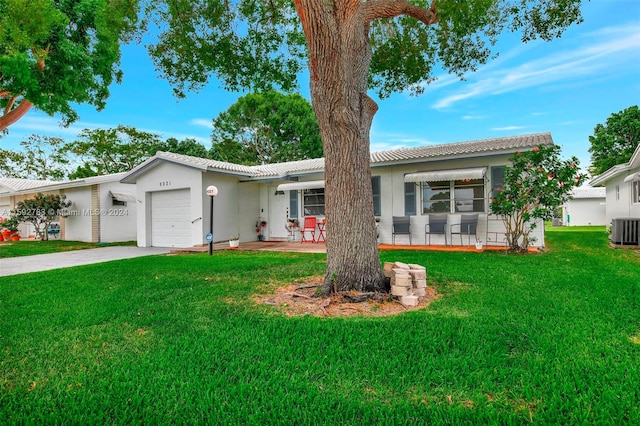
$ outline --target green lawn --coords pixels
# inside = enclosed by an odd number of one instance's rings
[[[135,242],[109,243],[90,243],[74,241],[54,240],[45,241],[37,240],[21,240],[17,242],[0,242],[0,258],[5,258],[23,256],[27,256],[65,251],[103,247],[113,245],[135,245]]]
[[[0,424],[367,424],[640,424],[640,256],[638,251],[608,249],[605,232],[557,231],[547,233],[548,252],[532,255],[508,255],[497,253],[382,252],[382,260],[426,264],[430,282],[445,296],[427,309],[384,318],[288,318],[269,306],[256,306],[250,300],[252,294],[324,271],[324,255],[238,252],[141,258],[63,270],[0,278]]]

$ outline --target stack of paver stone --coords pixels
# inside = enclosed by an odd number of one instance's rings
[[[391,284],[391,295],[397,297],[400,302],[407,306],[418,306],[419,298],[426,295],[426,267],[415,264],[407,264],[400,262],[386,262],[384,265],[384,273],[386,277],[390,278]]]

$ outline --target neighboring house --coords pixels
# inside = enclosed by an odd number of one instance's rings
[[[51,194],[65,194],[71,205],[58,220],[61,229],[59,239],[90,242],[109,242],[132,241],[136,239],[137,233],[136,227],[137,207],[138,203],[135,198],[135,187],[119,182],[126,174],[121,173],[60,182],[0,178],[0,216],[7,217],[19,201],[32,198],[36,193]],[[35,235],[35,230],[29,224],[21,224],[20,231],[23,236]]]
[[[624,218],[640,218],[640,144],[634,152],[629,162],[622,164],[616,165],[603,173],[593,178],[590,183],[593,187],[606,187],[606,220],[609,225],[613,219]]]
[[[607,224],[611,224],[611,241],[615,244],[630,245],[640,245],[640,144],[634,152],[630,160],[626,163],[613,166],[608,170],[592,179],[590,183],[594,186],[605,187],[606,191],[606,218]]]
[[[257,166],[246,166],[164,152],[159,152],[124,176],[120,182],[135,185],[138,203],[137,238],[138,246],[189,247],[205,244],[205,237],[209,230],[210,200],[205,191],[208,186],[215,185],[220,190],[214,201],[214,218],[213,241],[223,241],[239,234],[241,241],[257,241],[256,222],[266,220],[267,226],[261,230],[267,240],[286,240],[288,235],[287,219],[324,215],[324,158]],[[479,213],[478,240],[504,244],[502,223],[489,213],[490,193],[503,184],[504,167],[514,153],[553,143],[550,133],[536,134],[394,150],[370,154],[375,216],[379,219],[379,242],[392,243],[392,216],[411,216],[411,231],[413,244],[423,244],[429,213],[447,215],[449,224],[459,223],[461,213]],[[543,227],[539,225],[532,235],[538,247],[545,245]],[[399,243],[404,243],[404,238],[397,237]]]
[[[589,186],[584,186],[573,189],[572,194],[573,198],[566,203],[563,207],[562,225],[566,226],[602,226],[607,225],[606,210],[605,206],[606,194],[605,188],[596,188]]]

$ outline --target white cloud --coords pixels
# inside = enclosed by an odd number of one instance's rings
[[[61,127],[57,119],[47,116],[40,112],[35,112],[27,115],[10,127],[8,135],[0,138],[0,145],[4,148],[11,148],[16,149],[21,141],[26,140],[31,134],[35,134],[59,137],[68,141],[76,139],[83,129],[105,129],[118,127],[116,124],[106,123],[99,123],[78,121],[66,128]],[[188,139],[194,139],[206,147],[211,145],[210,137],[205,132],[199,131],[193,133],[187,132],[176,132],[139,127],[134,124],[130,123],[125,125],[135,127],[137,130],[159,135],[163,139],[171,137],[181,140]],[[206,120],[199,120],[203,123],[193,123],[193,119],[191,124],[197,124],[203,127],[210,127],[204,124]]]
[[[508,131],[519,130],[524,128],[524,126],[505,126],[503,127],[495,127],[490,129],[490,130],[497,131]]]
[[[385,151],[398,149],[415,147],[429,145],[434,145],[435,143],[424,138],[409,134],[376,132],[372,131],[370,146],[370,151],[373,152]]]
[[[447,108],[462,100],[506,93],[531,87],[547,85],[551,83],[580,81],[585,82],[590,79],[598,79],[609,70],[614,73],[626,66],[630,69],[637,68],[637,52],[640,48],[640,23],[633,23],[615,27],[608,27],[593,33],[583,35],[579,40],[580,45],[572,48],[566,48],[562,51],[508,67],[508,61],[503,61],[503,67],[488,66],[469,76],[469,81],[465,83],[455,92],[445,96],[433,104],[433,108],[440,109]],[[512,52],[505,55],[514,61],[523,56]],[[515,52],[522,53],[527,51],[516,47]],[[527,55],[532,53],[528,50]]]
[[[79,123],[75,123],[66,128],[61,126],[58,120],[54,118],[46,116],[40,116],[31,114],[24,117],[9,128],[10,134],[13,132],[28,133],[41,133],[52,136],[67,137],[75,137],[83,129],[88,127]]]
[[[213,129],[213,124],[211,119],[205,119],[195,118],[197,119],[193,119],[188,123],[191,125],[197,126],[204,127],[208,129]]]

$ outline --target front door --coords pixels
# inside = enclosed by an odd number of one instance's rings
[[[287,239],[288,235],[288,232],[286,228],[287,215],[289,206],[289,191],[276,191],[276,186],[269,188],[270,199],[269,218],[269,232],[268,239]]]

